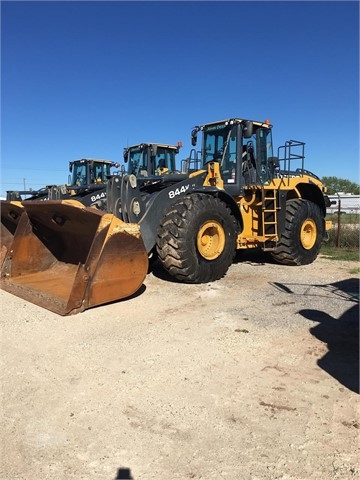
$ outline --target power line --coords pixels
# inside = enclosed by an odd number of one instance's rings
[[[7,170],[12,170],[31,171],[29,172],[33,171],[52,172],[62,172],[65,170],[63,169],[48,169],[38,168],[20,167],[7,167],[3,166],[0,168],[2,171]]]
[[[14,181],[16,182],[0,182],[0,186],[13,185],[23,185],[24,182]],[[31,181],[27,180],[26,181],[27,183],[31,183],[33,185],[44,185],[44,183],[35,183]]]

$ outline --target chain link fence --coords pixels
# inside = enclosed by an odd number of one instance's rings
[[[329,242],[327,242],[328,246],[333,247],[351,250],[359,250],[359,243],[360,231],[359,227],[360,223],[360,195],[353,195],[340,192],[334,195],[329,195],[329,199],[331,203],[330,207],[327,210],[327,220],[332,220],[332,227],[329,233]]]
[[[360,227],[360,212],[347,212],[339,208],[338,212],[327,214],[326,220],[332,220],[332,227],[329,233],[329,241],[327,242],[329,246],[347,249],[359,249]]]

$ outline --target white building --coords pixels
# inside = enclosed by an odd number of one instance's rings
[[[360,195],[347,194],[343,192],[339,192],[338,194],[332,195],[328,195],[329,198],[332,204],[327,210],[328,214],[334,213],[338,213],[339,209],[343,213],[355,213],[360,214]]]

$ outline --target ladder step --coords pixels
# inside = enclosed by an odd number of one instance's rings
[[[275,191],[271,190],[273,191],[263,192],[262,218],[263,229],[263,233],[264,237],[270,239],[277,235],[277,213],[280,209],[277,204],[278,198]],[[271,195],[272,196],[265,196],[265,192]]]

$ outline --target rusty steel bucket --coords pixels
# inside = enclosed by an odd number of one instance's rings
[[[6,201],[0,200],[1,219],[1,223],[0,242],[1,246],[0,255],[0,265],[2,265],[8,251],[13,240],[14,235],[21,216],[24,210],[24,209],[20,201]]]
[[[3,261],[0,284],[2,289],[28,301],[61,315],[75,314],[92,307],[131,296],[141,287],[148,270],[148,257],[140,233],[138,225],[125,223],[110,214],[88,207],[75,200],[43,201],[22,202],[23,213],[20,217],[9,249]]]

